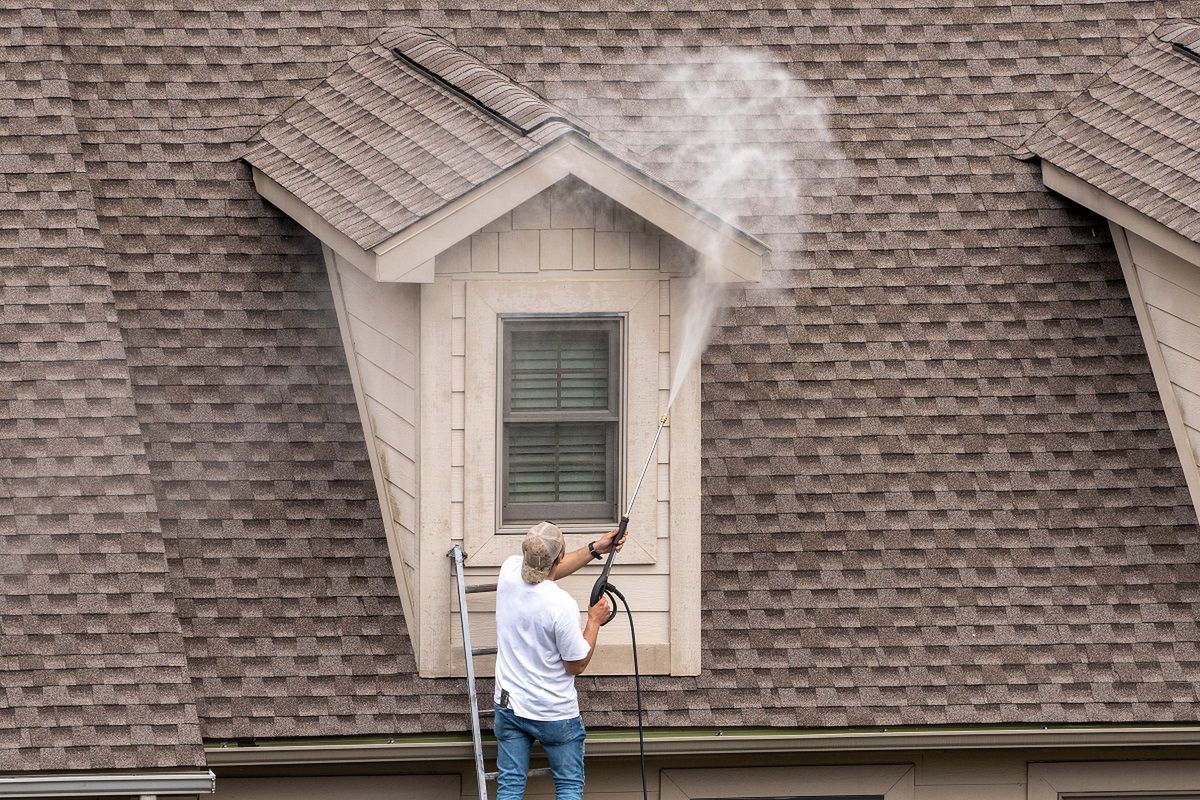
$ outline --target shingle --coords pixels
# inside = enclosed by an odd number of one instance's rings
[[[169,578],[161,529],[92,196],[85,172],[81,141],[66,90],[64,55],[50,14],[28,8],[18,21],[0,31],[0,62],[8,79],[0,83],[0,209],[0,478],[0,718],[5,720],[0,741],[0,772],[177,768],[204,764],[195,699],[186,670],[183,641]]]
[[[526,88],[427,31],[401,25],[385,33],[256,133],[245,158],[366,250],[457,197],[489,180],[574,128],[562,112]]]
[[[835,152],[818,151],[806,130],[748,119],[745,135],[813,161],[804,205],[785,207],[748,195],[734,199],[746,227],[805,268],[771,273],[772,289],[739,292],[704,360],[703,673],[644,679],[651,725],[799,725],[1194,721],[1200,645],[1200,541],[1123,281],[1101,222],[1056,198],[996,140],[1041,124],[1140,41],[1157,3],[815,5],[701,1],[556,11],[441,4],[406,10],[296,3],[279,13],[166,5],[138,12],[91,9],[61,13],[67,75],[28,98],[74,114],[91,196],[56,205],[39,194],[62,176],[39,176],[24,213],[57,240],[82,206],[94,206],[107,272],[48,248],[28,271],[12,269],[25,251],[0,248],[0,273],[18,291],[78,293],[85,303],[21,300],[38,324],[4,318],[3,335],[35,343],[103,342],[133,387],[117,415],[95,400],[95,363],[53,366],[53,382],[18,382],[6,416],[29,426],[92,425],[92,416],[141,425],[113,442],[130,473],[110,478],[104,455],[45,465],[29,486],[92,470],[66,498],[131,497],[67,554],[37,553],[46,562],[8,594],[11,608],[96,603],[47,591],[53,575],[86,573],[64,558],[154,550],[137,527],[161,529],[203,734],[215,738],[411,733],[466,729],[462,681],[417,679],[318,243],[256,196],[238,148],[264,125],[306,163],[328,169],[319,145],[270,120],[338,115],[351,127],[391,124],[382,109],[363,116],[350,95],[389,100],[374,66],[396,64],[379,33],[403,24],[436,28],[457,46],[636,151],[640,161],[687,193],[697,172],[672,145],[694,124],[670,68],[713,58],[717,46],[743,46],[780,65],[826,103]],[[584,677],[579,682],[589,726],[631,725],[636,704],[627,679]],[[8,696],[22,723],[42,732],[43,670],[35,654],[20,660]],[[470,110],[451,103],[428,110],[462,122],[454,136],[478,136],[481,170],[498,148],[518,147]],[[367,238],[389,229],[418,199],[396,173],[374,218],[348,217]],[[346,138],[346,158],[400,161],[421,154],[407,141],[377,155]],[[77,685],[132,692],[90,658]],[[117,628],[108,640],[153,656],[158,641]],[[24,135],[65,134],[23,116],[8,119]],[[37,58],[0,61],[15,79],[40,68]],[[433,123],[419,145],[440,156],[447,142]],[[66,522],[56,514],[39,522],[56,545]],[[3,510],[0,525],[24,525],[30,517]],[[147,459],[154,497],[148,497],[138,458]],[[329,189],[330,214],[345,201]]]
[[[1200,21],[1174,20],[1161,23],[1148,39],[1093,82],[1025,143],[1029,150],[1187,238],[1200,242],[1200,45]]]

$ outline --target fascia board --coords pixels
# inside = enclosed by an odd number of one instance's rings
[[[215,790],[215,774],[210,770],[180,773],[40,775],[21,777],[0,777],[0,796],[17,798],[91,796],[146,796],[212,794]]]
[[[636,212],[657,226],[702,254],[706,260],[704,274],[713,282],[758,282],[761,277],[762,258],[770,251],[766,245],[628,164],[614,157],[589,140],[580,138],[577,145],[579,152],[589,157],[578,159],[576,176]]]
[[[1161,224],[1089,183],[1042,158],[1041,165],[1043,183],[1050,189],[1064,196],[1146,239],[1179,257],[1200,265],[1200,245]]]
[[[580,136],[571,134],[562,138],[493,179],[414,224],[374,248],[378,260],[380,281],[407,280],[415,265],[427,265],[440,252],[569,175],[573,175],[700,252],[705,257],[705,275],[714,282],[756,282],[761,278],[762,259],[769,250],[763,243],[718,218]]]
[[[932,750],[1186,746],[1200,745],[1200,726],[1128,727],[994,729],[990,728],[924,731],[813,731],[746,734],[735,731],[684,732],[653,730],[646,732],[645,750],[649,755],[674,756],[743,753]],[[438,741],[421,740],[363,744],[265,745],[253,747],[206,746],[206,758],[210,767],[256,766],[282,764],[448,761],[472,759],[473,751],[469,736]],[[627,757],[638,753],[637,731],[589,733],[586,745],[590,757]],[[485,739],[485,747],[495,746]]]
[[[701,220],[721,236],[736,240],[751,251],[761,256],[771,252],[770,248],[762,241],[653,177],[631,164],[617,157],[589,138],[574,135],[572,142],[604,163],[635,181],[640,186],[662,197],[688,215]]]
[[[311,233],[327,246],[374,280],[379,280],[377,259],[375,254],[360,247],[287,189],[252,165],[252,175],[255,187],[261,196]]]

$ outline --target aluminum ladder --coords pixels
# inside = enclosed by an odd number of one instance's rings
[[[488,800],[487,782],[496,780],[498,773],[485,771],[480,719],[481,715],[494,715],[493,709],[480,710],[474,665],[474,657],[497,654],[497,647],[472,648],[467,602],[467,594],[495,592],[497,588],[496,583],[466,586],[464,572],[465,556],[460,545],[455,544],[447,554],[453,563],[458,595],[466,671],[467,688],[470,710],[475,767],[479,800]],[[527,777],[551,776],[551,771],[547,768],[530,769]]]

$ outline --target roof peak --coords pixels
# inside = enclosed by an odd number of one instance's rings
[[[1200,20],[1183,18],[1165,20],[1160,23],[1153,33],[1154,38],[1169,45],[1178,54],[1200,62]]]
[[[397,26],[380,35],[379,41],[407,65],[507,125],[523,136],[528,136],[550,122],[560,122],[586,135],[590,132],[564,111],[495,68],[477,59],[434,32],[410,26]]]

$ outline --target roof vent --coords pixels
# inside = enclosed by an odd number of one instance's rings
[[[1200,52],[1177,41],[1172,43],[1173,50],[1179,54],[1198,62],[1200,62]]]
[[[587,131],[564,112],[527,88],[518,84],[499,71],[456,48],[443,39],[429,32],[401,25],[385,33],[381,41],[402,62],[439,86],[471,104],[511,129],[525,136],[552,122],[564,124],[587,136]]]
[[[1196,61],[1200,61],[1200,21],[1187,19],[1175,19],[1162,22],[1154,31],[1154,37],[1164,43],[1170,43],[1173,51],[1177,54]]]
[[[522,135],[528,135],[534,128],[525,128],[513,120],[491,107],[475,96],[407,55],[398,48],[393,48],[392,52],[405,63],[428,78],[454,94],[465,100]],[[555,118],[549,118],[538,123],[540,125]]]

